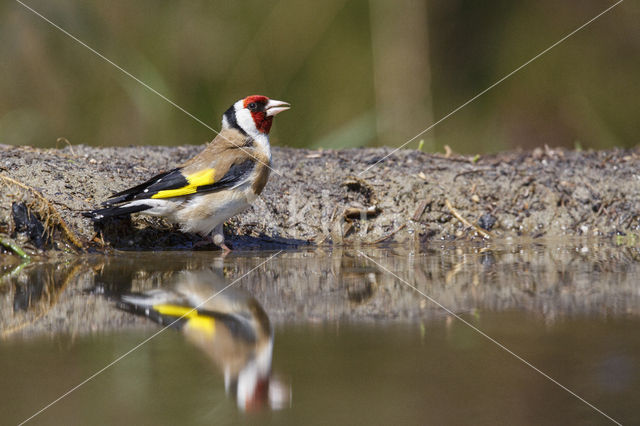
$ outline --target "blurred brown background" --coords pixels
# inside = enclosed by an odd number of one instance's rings
[[[271,141],[276,145],[333,148],[385,145],[398,146],[614,3],[598,0],[576,2],[435,0],[424,2],[408,0],[242,1],[70,1],[23,0],[43,14],[216,129],[223,111],[238,98],[257,93],[293,103],[293,109],[278,118]],[[626,1],[406,147],[415,149],[422,138],[426,150],[441,150],[445,144],[462,153],[490,152],[545,145],[590,148],[637,145],[640,132],[640,2]],[[74,144],[107,145],[204,143],[214,134],[14,1],[0,3],[0,143],[54,147],[59,136]]]

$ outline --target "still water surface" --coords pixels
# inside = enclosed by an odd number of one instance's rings
[[[426,250],[370,249],[365,252],[380,265],[369,262],[355,250],[321,250],[283,253],[219,295],[206,313],[213,315],[214,332],[200,320],[168,329],[35,418],[33,424],[471,424],[613,424],[606,418],[408,287],[386,269],[423,291],[621,423],[640,424],[640,273],[637,248],[609,244],[587,245],[567,242],[541,245],[524,244],[487,247],[440,246]],[[39,307],[32,293],[28,309],[24,309],[25,286],[43,277],[58,276],[69,281],[49,311],[19,333],[4,336],[0,349],[0,415],[3,424],[15,424],[23,420],[160,329],[147,320],[115,308],[123,293],[142,298],[162,292],[189,294],[205,285],[215,293],[265,260],[273,253],[235,253],[223,259],[209,253],[132,255],[103,259],[85,259],[88,268],[69,279],[55,266],[55,273],[43,273],[44,265],[27,267],[2,285],[2,314],[4,323]],[[253,404],[240,403],[239,384],[267,346],[271,332],[273,348],[267,386],[252,386]],[[92,297],[99,301],[91,314],[84,312],[79,322],[112,321],[97,332],[87,332],[75,323],[73,333],[59,325],[37,326],[63,308],[71,328],[80,303],[88,304]],[[268,321],[253,321],[264,312]]]

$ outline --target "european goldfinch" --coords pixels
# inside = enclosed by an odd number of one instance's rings
[[[223,373],[226,392],[234,395],[239,407],[244,410],[256,410],[268,403],[273,408],[283,408],[291,398],[283,383],[272,379],[271,369],[273,342],[273,330],[268,316],[257,300],[244,291],[236,288],[226,288],[222,275],[211,270],[181,272],[174,285],[161,289],[155,289],[144,293],[121,296],[118,307],[129,312],[145,316],[163,325],[171,324],[181,330],[188,340],[206,353]]]
[[[271,153],[269,141],[269,133],[275,115],[290,108],[288,103],[270,99],[264,96],[252,95],[236,102],[223,114],[221,131],[202,152],[179,167],[157,175],[142,184],[114,194],[103,205],[108,207],[83,213],[97,222],[109,217],[140,213],[164,217],[171,222],[179,224],[182,231],[196,233],[208,238],[215,244],[226,250],[222,226],[226,220],[243,211],[260,195],[266,185],[271,169]]]

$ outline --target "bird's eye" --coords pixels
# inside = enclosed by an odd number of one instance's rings
[[[255,111],[257,107],[257,104],[254,102],[250,102],[252,103],[249,103],[248,107],[251,111]]]

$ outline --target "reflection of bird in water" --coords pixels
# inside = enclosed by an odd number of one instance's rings
[[[231,288],[221,291],[225,286],[224,278],[213,270],[195,272],[183,272],[173,287],[162,289],[155,289],[144,293],[122,296],[119,307],[130,312],[145,316],[163,325],[172,324],[181,330],[189,340],[205,352],[213,360],[223,373],[227,392],[235,395],[239,407],[244,410],[257,410],[268,404],[274,409],[284,408],[290,401],[290,391],[285,384],[272,377],[271,370],[273,339],[273,330],[268,316],[256,299],[242,290]]]

